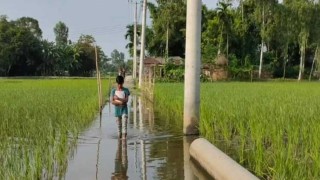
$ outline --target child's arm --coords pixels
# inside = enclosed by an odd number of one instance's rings
[[[123,99],[124,101],[123,102],[127,103],[129,99],[130,93],[131,92],[127,89],[126,88],[125,94],[125,98]]]
[[[114,99],[119,101],[123,104],[126,104],[128,101],[128,97],[127,96],[124,98],[120,98],[116,96],[115,95]]]
[[[118,98],[119,99],[115,94],[115,89],[113,89],[111,93],[112,98],[111,103],[116,106],[122,105],[122,102],[119,102]]]
[[[112,104],[120,106],[125,105],[126,105],[126,104],[128,101],[128,97],[124,98],[119,98],[119,97],[115,95],[116,96],[113,96]]]
[[[120,98],[114,93],[113,97],[112,104],[117,105],[126,105],[128,101],[129,97],[128,97],[130,94],[129,90],[125,90],[125,98]]]

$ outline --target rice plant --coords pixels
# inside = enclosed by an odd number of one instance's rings
[[[320,83],[278,83],[223,83],[201,84],[201,112],[200,131],[202,135],[256,175],[263,179],[320,179],[320,144],[319,140],[320,136]],[[182,133],[183,111],[183,84],[157,84],[155,96],[156,102],[156,109],[162,117],[170,116],[171,124],[177,124]]]
[[[0,179],[49,179],[63,177],[67,167],[68,156],[74,148],[76,144],[78,134],[83,130],[90,125],[97,113],[98,107],[97,89],[96,80],[92,79],[84,79],[46,80],[8,80],[4,79],[0,81],[0,159],[1,164],[0,171]],[[107,80],[103,81],[104,95],[107,95]]]

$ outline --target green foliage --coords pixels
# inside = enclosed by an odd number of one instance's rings
[[[1,162],[0,175],[0,179],[41,179],[45,176],[48,179],[60,178],[64,177],[66,171],[68,158],[75,148],[79,133],[88,127],[98,112],[98,105],[96,79],[88,80],[84,79],[80,80],[21,80],[17,79],[13,80],[5,80],[0,80],[0,97],[1,101],[0,106],[0,135],[1,139],[0,148],[0,156]],[[103,80],[103,87],[108,87],[107,80]],[[104,91],[104,97],[108,93]]]
[[[163,77],[162,77],[156,81],[161,82],[182,82],[184,79],[184,73],[185,71],[184,66],[180,65],[176,65],[171,63],[166,63],[163,69]]]
[[[202,56],[202,63],[209,64],[213,64],[215,59],[217,56],[218,48],[214,46],[206,45],[204,47],[203,45],[202,51],[203,55]]]
[[[285,78],[294,79],[296,79],[298,77],[299,71],[299,66],[295,65],[297,66],[290,66],[286,68],[286,73]],[[273,72],[273,76],[275,77],[279,77],[277,78],[281,77],[282,79],[283,75],[283,68],[282,66],[280,67],[276,67],[272,70],[274,70]]]
[[[129,41],[129,42],[126,46],[126,47],[129,51],[130,56],[133,57],[134,39],[134,26],[133,24],[131,25],[127,25],[127,32],[125,36],[125,39]],[[141,33],[141,27],[142,27],[141,25],[137,25],[137,46],[138,48],[141,45],[139,41],[138,40],[140,39]],[[147,35],[146,39],[147,37],[147,43],[145,44],[148,44],[148,38],[151,36],[147,34],[150,34],[150,30],[147,26],[146,31]],[[137,47],[137,56],[139,57],[140,53],[140,52]]]
[[[66,25],[66,24],[60,21],[61,22],[58,22],[54,28],[54,32],[56,37],[56,43],[58,46],[63,45],[67,45],[68,41],[69,29]]]
[[[39,37],[32,31],[34,27],[30,27],[24,26],[21,19],[19,19],[17,24],[15,21],[11,22],[7,21],[5,17],[0,20],[0,75],[4,76],[11,75],[29,75],[36,71],[36,65],[38,64],[41,53],[41,49]],[[32,21],[35,23],[38,21],[34,20]]]
[[[319,108],[320,94],[320,83],[301,83],[303,84],[278,82],[276,83],[225,83],[201,84],[200,131],[201,135],[210,141],[246,168],[262,179],[317,179],[320,175],[320,166],[319,159],[320,155],[319,130],[320,126],[318,122],[320,114]],[[182,129],[183,101],[183,84],[178,83],[174,84],[157,84],[155,90],[155,106],[159,116],[168,121],[167,124],[175,124]]]
[[[148,6],[150,10],[150,16],[152,20],[152,25],[151,32],[147,33],[147,50],[150,55],[162,57],[166,56],[166,42],[168,37],[169,41],[168,46],[169,51],[167,56],[177,56],[184,57],[185,41],[186,14],[186,4],[184,0],[178,0],[174,1],[168,0],[164,0],[160,1],[156,1],[156,3],[149,3]],[[169,36],[167,37],[167,30]]]
[[[54,29],[56,36],[56,43],[50,42],[46,40],[42,39],[42,32],[36,19],[25,17],[20,18],[15,21],[8,21],[5,16],[1,16],[0,21],[0,76],[65,76],[69,75],[76,76],[91,76],[95,70],[95,46],[94,48],[95,39],[89,35],[82,35],[79,39],[77,43],[68,42],[68,28],[64,23],[59,22]],[[108,59],[100,47],[97,46],[100,67],[104,67]]]
[[[251,77],[253,69],[253,67],[251,63],[251,59],[248,55],[245,59],[245,61],[244,65],[241,65],[241,63],[234,54],[231,54],[229,57],[229,62],[230,60],[229,67],[229,77],[236,80],[249,80],[253,77]]]
[[[111,56],[111,60],[114,66],[118,69],[123,68],[125,65],[125,57],[124,53],[120,52],[119,51],[115,49],[115,50],[112,51]]]
[[[280,77],[285,76],[286,68],[291,69],[300,63],[300,59],[304,59],[301,63],[303,68],[310,69],[311,63],[307,61],[313,57],[320,38],[320,17],[320,3],[317,1],[306,0],[284,1],[282,4],[275,0],[239,0],[239,7],[230,6],[231,1],[218,1],[217,9],[209,9],[203,5],[202,16],[202,63],[214,65],[214,61],[219,53],[226,55],[228,59],[233,58],[237,59],[236,66],[230,67],[232,76],[239,73],[239,76],[246,77],[249,71],[254,71],[258,69],[262,41],[265,46],[267,51],[263,53],[263,67],[266,66],[269,71]],[[153,3],[149,3],[149,8],[151,15],[152,23],[147,38],[147,48],[149,55],[167,57],[166,49],[167,45],[166,40],[169,39],[168,43],[169,49],[168,56],[178,55],[184,58],[185,46],[185,23],[186,1],[181,1],[160,0]],[[283,72],[282,75],[278,72],[282,68]],[[249,61],[251,67],[247,66]]]
[[[74,62],[78,63],[80,65],[76,66],[70,66],[70,75],[75,76],[91,76],[93,75],[93,71],[95,71],[96,67],[95,44],[94,46],[95,40],[91,35],[81,35],[78,41],[74,46],[74,53],[75,51],[73,58]],[[100,53],[98,53],[99,59],[101,61],[104,55]],[[101,52],[101,48],[97,47],[97,51]],[[98,63],[101,64],[101,63],[102,62]]]
[[[37,20],[29,17],[24,17],[17,19],[15,22],[15,24],[19,27],[27,29],[31,32],[32,32],[34,36],[40,39],[42,36],[42,31],[39,26],[39,24]]]

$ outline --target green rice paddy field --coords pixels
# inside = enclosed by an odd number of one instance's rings
[[[223,83],[201,84],[201,114],[200,131],[202,136],[206,138],[249,170],[262,179],[320,179],[320,83],[285,83],[276,82],[272,83]],[[157,84],[155,90],[156,109],[158,109],[158,115],[172,124],[176,125],[182,128],[183,110],[183,84],[175,84]]]
[[[0,179],[49,179],[63,177],[66,167],[68,158],[77,141],[77,135],[93,121],[98,111],[97,84],[96,80],[92,79],[84,79],[46,80],[14,80],[2,79],[0,82],[0,160],[1,164],[0,171]],[[103,89],[107,89],[107,81],[103,81]],[[106,90],[103,94],[107,94]]]

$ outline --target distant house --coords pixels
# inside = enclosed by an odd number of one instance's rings
[[[178,56],[173,56],[168,58],[168,62],[172,63],[176,65],[184,65],[184,59]]]
[[[144,62],[144,74],[146,78],[151,77],[163,77],[164,75],[164,71],[163,71],[165,63],[171,63],[175,65],[182,66],[184,65],[184,59],[178,56],[172,56],[174,57],[170,57],[166,60],[165,58],[157,57],[145,57]],[[138,65],[139,67],[139,63],[138,61]]]
[[[155,57],[145,57],[144,62],[144,71],[145,77],[149,78],[149,79],[154,77],[161,76],[164,63],[164,59],[163,58]]]
[[[161,58],[145,57],[144,62],[144,67],[148,67],[146,68],[153,67],[163,65],[162,59]]]
[[[203,64],[202,69],[202,73],[206,75],[208,77],[213,81],[226,80],[228,79],[228,59],[223,55],[219,55],[215,61],[215,63],[213,64]]]

